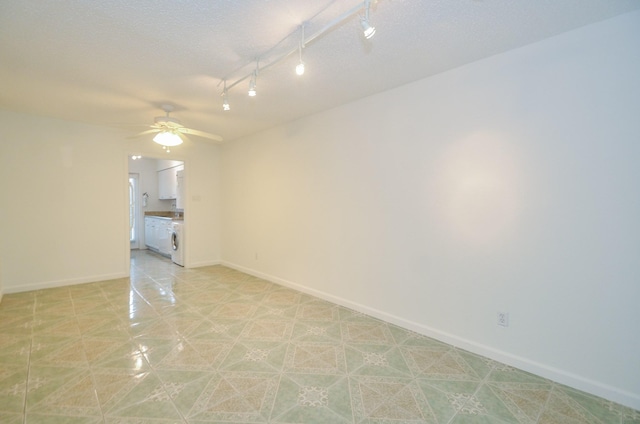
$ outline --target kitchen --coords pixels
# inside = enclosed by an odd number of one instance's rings
[[[129,157],[129,183],[130,235],[131,249],[149,249],[172,260],[176,264],[184,266],[184,161],[148,158],[135,155]]]

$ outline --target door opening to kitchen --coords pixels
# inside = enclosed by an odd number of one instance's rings
[[[184,161],[131,155],[128,164],[129,190],[129,234],[131,250],[139,250],[134,254],[138,257],[149,254],[163,256],[177,264],[184,266],[184,225],[185,219],[184,212],[185,206]]]

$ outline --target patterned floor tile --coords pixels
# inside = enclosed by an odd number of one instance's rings
[[[422,391],[416,383],[410,379],[385,378],[377,377],[350,377],[351,396],[357,423],[437,423],[436,418]]]
[[[154,253],[131,251],[131,278],[5,295],[0,308],[0,423],[202,424],[207,423],[355,423],[398,424],[403,423],[474,424],[640,424],[639,411],[574,390],[357,312],[222,266],[185,269]]]
[[[250,319],[256,311],[257,307],[255,304],[244,302],[230,302],[215,308],[207,317],[213,319]]]
[[[30,424],[99,424],[104,422],[101,416],[77,416],[61,415],[46,413],[32,413],[28,412],[26,416],[26,422]]]
[[[273,291],[267,295],[264,299],[264,303],[271,305],[290,305],[299,304],[302,298],[302,293],[293,290],[281,288]]]
[[[441,380],[417,379],[416,381],[428,402],[436,418],[438,423],[449,423],[452,417],[460,411],[466,402],[464,400],[472,398],[481,383],[476,381],[453,381]]]
[[[192,370],[199,370],[215,369],[227,355],[232,345],[226,343],[213,341],[193,340],[191,341],[181,340],[159,361],[154,361],[151,366],[155,369]]]
[[[339,321],[339,308],[334,305],[327,302],[319,301],[313,301],[300,306],[296,318],[299,320],[306,320],[314,322]]]
[[[0,410],[0,421],[4,424],[23,424],[24,420],[24,415],[21,413],[15,413],[7,412]]]
[[[75,367],[86,367],[88,365],[81,338],[57,336],[34,336],[31,349],[31,363],[41,365],[45,365]]]
[[[547,384],[500,383],[487,383],[487,386],[498,399],[502,402],[512,415],[516,418],[518,423],[536,423],[547,401],[551,392],[551,385]]]
[[[353,416],[350,402],[348,379],[343,376],[289,374],[281,378],[270,421],[276,423],[353,423]]]
[[[320,321],[306,320],[300,320],[295,322],[291,338],[297,342],[333,343],[342,343],[342,330],[339,322],[318,320]]]
[[[363,375],[385,377],[407,378],[413,376],[403,356],[398,348],[394,347],[375,345],[362,345],[355,347],[345,347],[345,353],[348,372],[352,375]]]
[[[374,344],[389,345],[394,343],[393,338],[386,324],[380,321],[370,319],[356,322],[344,322],[341,324],[342,328],[342,336],[345,343],[360,344]]]
[[[4,413],[22,413],[24,409],[26,392],[27,371],[26,367],[12,367],[4,365],[0,365],[0,411]]]
[[[231,341],[237,339],[244,329],[250,322],[249,320],[231,319],[217,319],[213,318],[201,321],[185,335],[187,337],[191,339],[201,340],[208,340]]]
[[[101,410],[96,395],[96,391],[91,374],[88,370],[69,374],[61,379],[58,373],[45,377],[28,378],[26,409],[28,413],[59,415],[66,415],[76,417],[92,417],[101,416]]]
[[[4,366],[8,366],[12,368],[19,367],[26,367],[28,364],[31,348],[31,340],[29,336],[14,334],[6,334],[0,333],[0,346],[2,347],[0,350],[0,367]]]
[[[145,373],[135,377],[137,378],[136,383],[126,395],[113,404],[113,406],[105,410],[104,415],[110,418],[146,418],[180,420],[182,419],[174,404],[173,399],[178,396],[179,388],[175,388],[172,390],[167,390],[162,381],[152,373]]]
[[[451,347],[443,343],[417,333],[394,325],[388,325],[388,328],[396,344],[407,346],[417,346],[437,348],[446,348]]]
[[[400,349],[409,367],[415,376],[423,378],[429,378],[439,380],[459,380],[478,381],[484,378],[490,370],[489,365],[474,355],[470,355],[452,348],[442,347],[402,346]]]
[[[236,422],[240,421],[249,422],[267,422],[272,408],[280,375],[274,374],[246,375],[242,373],[222,373],[211,380],[194,405],[190,414],[187,418],[194,421],[225,422]]]
[[[620,406],[596,397],[568,388],[556,384],[550,394],[548,402],[540,418],[540,423],[583,423],[594,424],[617,423],[622,421],[622,411]]]
[[[47,318],[62,317],[72,317],[75,312],[74,310],[73,303],[69,297],[67,300],[58,301],[54,302],[48,302],[36,301],[36,306],[34,312],[35,316],[46,316]]]
[[[251,340],[274,341],[284,341],[290,338],[292,329],[292,325],[289,321],[262,319],[255,319],[248,324],[240,335],[241,339]]]
[[[313,343],[296,343],[290,343],[286,356],[284,369],[286,372],[316,374],[331,374],[333,375],[346,374],[346,364],[344,348],[341,344]]]
[[[156,373],[162,382],[167,391],[174,394],[171,399],[182,416],[189,416],[192,412],[195,403],[213,378],[219,374],[212,372],[208,372],[201,370],[190,371],[178,370],[157,370]]]
[[[230,348],[228,354],[219,368],[223,370],[228,371],[251,373],[260,373],[264,372],[268,373],[279,372],[282,370],[287,350],[287,345],[283,343],[264,341],[244,341],[241,343],[237,343]]]
[[[133,370],[117,369],[93,369],[92,373],[96,386],[96,391],[102,410],[106,411],[111,409],[125,398],[148,374],[148,372],[137,372]]]
[[[294,319],[300,306],[299,304],[289,305],[267,304],[259,304],[254,315],[254,319],[275,319],[284,320],[282,319],[290,320]]]

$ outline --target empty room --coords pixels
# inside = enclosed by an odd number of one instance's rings
[[[504,0],[401,0],[93,1],[65,0],[58,2],[26,0],[0,3],[0,228],[5,240],[0,245],[0,423],[438,423],[563,423],[640,424],[640,4],[637,0],[508,1]]]

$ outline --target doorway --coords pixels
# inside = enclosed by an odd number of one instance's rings
[[[154,229],[149,229],[150,240],[147,240],[145,225],[146,217],[160,217],[184,220],[184,204],[182,197],[178,198],[178,169],[186,169],[184,160],[164,159],[153,157],[143,157],[139,155],[129,155],[128,160],[128,202],[130,250],[143,250],[151,246],[153,250],[159,248],[154,241]],[[166,186],[171,186],[168,191]],[[169,180],[173,184],[168,184]],[[168,176],[172,178],[164,178]]]

